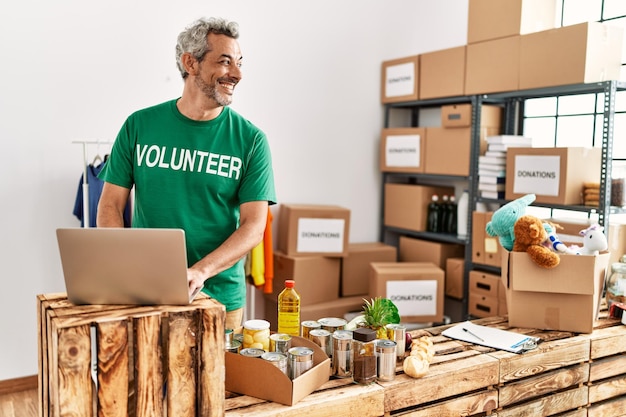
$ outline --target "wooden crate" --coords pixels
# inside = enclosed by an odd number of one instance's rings
[[[224,415],[224,330],[225,309],[222,305],[202,294],[189,306],[76,306],[69,302],[64,293],[37,296],[39,367],[39,417],[54,417],[70,415],[99,416],[220,416]],[[92,377],[92,350],[97,356],[97,383]]]

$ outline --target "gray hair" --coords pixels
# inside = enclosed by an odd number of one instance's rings
[[[234,39],[238,39],[239,35],[239,27],[237,23],[220,18],[211,17],[207,19],[203,18],[196,21],[179,34],[176,47],[176,63],[183,79],[189,76],[182,63],[181,58],[184,53],[190,53],[197,61],[201,62],[205,55],[209,50],[210,45],[208,43],[207,37],[209,33],[224,35],[228,36]]]

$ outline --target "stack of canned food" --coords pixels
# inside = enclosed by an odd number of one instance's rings
[[[338,378],[352,378],[356,383],[367,384],[376,381],[390,381],[394,379],[396,371],[396,361],[405,358],[405,326],[398,324],[386,325],[388,339],[376,339],[376,331],[365,328],[359,328],[353,331],[344,329],[348,322],[341,318],[328,317],[313,321],[302,321],[300,335],[318,345],[331,359],[331,376]],[[306,347],[291,346],[291,336],[279,333],[269,334],[270,323],[264,320],[249,320],[244,323],[243,334],[234,335],[231,329],[226,329],[226,347],[228,351],[251,357],[257,357],[271,362],[290,378],[295,379],[313,367],[313,350]]]
[[[249,357],[259,358],[270,362],[278,368],[292,380],[309,370],[313,367],[313,350],[307,347],[291,346],[291,335],[279,333],[270,334],[269,328],[270,323],[264,320],[249,320],[244,323],[243,334],[233,334],[231,329],[226,329],[226,350],[232,353],[237,353]]]

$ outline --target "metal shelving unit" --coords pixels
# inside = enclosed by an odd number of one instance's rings
[[[380,241],[398,245],[391,239],[402,235],[440,242],[463,244],[465,249],[464,294],[461,307],[463,316],[468,318],[469,280],[469,271],[476,269],[499,274],[499,268],[473,263],[471,242],[472,230],[472,213],[479,202],[506,204],[508,200],[494,200],[478,198],[478,159],[480,152],[480,131],[481,109],[483,104],[496,104],[504,107],[503,134],[523,134],[524,104],[526,100],[535,98],[596,93],[604,93],[602,141],[602,157],[600,181],[600,206],[596,208],[580,205],[570,206],[545,205],[533,202],[533,206],[597,213],[599,223],[604,226],[608,223],[609,214],[619,209],[610,207],[611,191],[611,178],[613,143],[613,133],[616,92],[626,90],[626,83],[618,81],[606,81],[595,83],[570,85],[493,94],[455,97],[385,104],[384,126],[389,127],[391,112],[395,109],[407,109],[411,111],[410,127],[419,127],[419,110],[450,104],[472,104],[470,171],[468,177],[457,177],[440,175],[393,173],[383,173]],[[466,181],[469,194],[468,225],[468,235],[464,240],[451,235],[425,232],[417,232],[384,226],[384,184],[392,181],[428,185]],[[608,227],[604,230],[608,233]]]

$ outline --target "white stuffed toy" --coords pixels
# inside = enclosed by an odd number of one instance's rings
[[[604,228],[598,224],[594,224],[589,227],[580,231],[579,233],[583,238],[583,247],[572,246],[571,248],[576,254],[583,255],[598,255],[600,252],[608,249],[608,240],[603,232]]]

